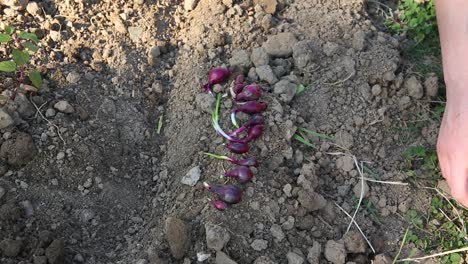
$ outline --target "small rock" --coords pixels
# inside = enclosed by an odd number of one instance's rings
[[[246,50],[241,49],[239,50],[235,50],[232,54],[232,56],[229,62],[231,66],[236,66],[240,67],[243,71],[248,69],[251,65],[251,62],[249,54]]]
[[[255,260],[253,264],[275,264],[275,262],[271,260],[271,259],[266,256],[261,256],[259,257]]]
[[[7,6],[14,10],[23,10],[27,7],[29,0],[0,0],[0,4],[6,6]]]
[[[41,14],[41,8],[37,2],[29,2],[27,5],[26,10],[29,14],[33,16],[37,16]]]
[[[269,65],[265,65],[256,68],[256,72],[260,80],[268,82],[270,85],[274,84],[279,81],[273,71]]]
[[[64,159],[66,154],[63,152],[59,152],[56,157],[57,160],[61,160]]]
[[[301,205],[301,206],[305,208],[307,212],[310,212],[322,209],[326,206],[326,201],[323,197],[323,196],[315,192],[311,191],[300,190],[298,193],[298,197],[297,199]]]
[[[371,90],[372,94],[372,95],[376,96],[380,95],[380,94],[382,91],[382,89],[380,85],[377,84],[373,86]]]
[[[184,3],[184,9],[188,11],[194,10],[198,2],[198,0],[185,0]]]
[[[311,264],[319,263],[320,259],[321,251],[321,246],[319,242],[315,241],[313,242],[313,246],[308,249],[308,253],[307,258],[308,262]]]
[[[286,256],[288,261],[288,264],[302,264],[304,262],[304,258],[298,254],[294,252],[288,252]]]
[[[124,34],[127,33],[127,29],[124,23],[118,14],[113,14],[109,16],[110,21],[114,24],[115,29],[119,32]]]
[[[369,100],[371,99],[371,89],[368,83],[363,83],[365,84],[360,85],[358,88],[361,94],[364,99]]]
[[[283,32],[285,33],[280,33],[276,35],[269,36],[267,40],[263,45],[263,47],[268,54],[275,57],[288,57],[292,55],[293,51],[293,47],[297,42],[297,40],[293,34],[289,32]]]
[[[336,164],[337,168],[342,170],[345,172],[350,172],[354,167],[355,166],[354,161],[352,157],[345,155],[347,156],[343,156],[339,157],[336,161]]]
[[[54,106],[54,108],[61,112],[70,114],[75,112],[74,111],[73,105],[72,107],[69,102],[62,100],[60,101],[58,101]]]
[[[195,101],[199,109],[200,109],[206,113],[211,113],[216,101],[215,97],[209,94],[205,93],[197,93],[196,98],[195,96]]]
[[[274,14],[276,11],[277,6],[278,4],[277,0],[254,0],[254,4],[259,5],[261,6],[266,13],[270,14]]]
[[[345,246],[341,243],[332,240],[328,240],[326,245],[324,253],[326,259],[334,264],[345,264],[346,254]]]
[[[49,264],[61,264],[65,263],[65,243],[60,239],[56,239],[52,241],[52,242],[47,248],[45,254],[47,257]]]
[[[5,239],[0,242],[0,249],[4,256],[9,257],[16,257],[21,251],[23,245],[22,241],[18,240],[9,239]]]
[[[278,82],[274,85],[274,87],[273,92],[280,95],[280,99],[284,102],[287,103],[291,102],[294,97],[297,90],[297,85],[287,80],[282,80]]]
[[[281,226],[277,225],[278,224],[273,224],[270,229],[270,232],[275,239],[279,242],[281,242],[285,237],[285,235],[283,231],[282,230]]]
[[[22,118],[29,118],[33,116],[36,112],[36,110],[32,104],[27,97],[27,96],[21,93],[18,93],[15,98],[13,104],[15,108],[16,112],[18,112]]]
[[[295,66],[301,69],[305,68],[307,66],[313,61],[314,57],[314,48],[311,42],[306,40],[302,41],[300,41],[296,43],[293,47],[293,57]]]
[[[76,254],[74,257],[74,261],[78,262],[79,263],[83,263],[85,261],[83,256],[80,254]],[[136,263],[138,264],[138,262]]]
[[[128,27],[128,31],[130,39],[134,42],[139,42],[143,33],[143,30],[145,30],[141,27]]]
[[[282,228],[285,230],[292,230],[290,229],[294,228],[295,224],[295,218],[292,216],[288,216],[287,220],[282,224]]]
[[[438,88],[439,90],[438,82],[438,78],[436,74],[432,73],[427,76],[424,82],[424,86],[426,90],[426,94],[430,97],[434,97],[438,95]]]
[[[46,111],[45,116],[48,118],[54,117],[56,115],[56,111],[52,108],[48,108]]]
[[[283,191],[287,197],[291,197],[292,196],[291,191],[292,191],[292,187],[291,184],[287,184],[283,187]]]
[[[207,247],[214,250],[219,251],[223,249],[229,241],[230,239],[230,235],[226,229],[218,225],[207,223],[206,225],[205,223],[206,239]]]
[[[73,72],[68,73],[66,79],[70,84],[75,84],[79,82],[81,78],[80,74],[74,71],[71,71]]]
[[[158,60],[157,59],[161,54],[159,47],[155,46],[149,50],[148,57],[148,64],[152,66],[156,66]]]
[[[353,36],[352,44],[353,48],[359,51],[363,50],[365,45],[365,39],[366,35],[365,35],[364,31],[360,30],[356,32],[355,32]]]
[[[4,109],[0,109],[0,129],[4,129],[14,124],[14,120],[13,119]]]
[[[359,197],[361,196],[361,192],[362,184],[360,181],[354,186],[353,190],[355,197]],[[364,196],[362,197],[367,197],[369,194],[369,187],[367,183],[367,182],[364,181]]]
[[[351,253],[365,253],[367,244],[366,243],[366,242],[360,233],[352,230],[345,234],[343,238],[346,249]]]
[[[29,218],[29,217],[33,216],[34,212],[34,209],[32,203],[28,200],[26,200],[19,203],[22,207],[24,212],[24,215]]]
[[[340,131],[335,134],[336,144],[347,149],[351,149],[354,143],[353,136],[349,133],[345,131]]]
[[[236,262],[229,258],[230,257],[221,251],[217,251],[216,253],[216,257],[215,262],[217,264],[237,264],[237,262]]]
[[[16,166],[26,165],[28,163],[36,156],[37,150],[30,135],[22,132],[18,132],[16,136],[6,141],[1,145],[0,152],[0,158],[4,159],[9,165]]]
[[[409,209],[410,207],[411,199],[408,199],[402,202],[398,205],[398,210],[402,212],[402,213],[406,213]]]
[[[251,247],[256,251],[260,251],[264,250],[268,248],[268,241],[261,239],[256,239],[251,243]]]
[[[400,110],[404,110],[408,108],[411,104],[411,100],[409,96],[402,96],[398,102],[399,111]]]
[[[328,42],[323,45],[323,51],[326,56],[333,56],[337,51],[339,47],[339,45],[335,43],[331,42]]]
[[[372,263],[375,264],[389,264],[393,263],[392,259],[384,254],[378,254],[380,255],[376,255]]]
[[[257,47],[259,48],[254,48],[252,51],[251,58],[250,58],[253,63],[255,66],[256,67],[265,66],[263,65],[268,65],[269,61],[269,56],[265,49],[261,47]]]
[[[273,17],[271,14],[268,14],[264,15],[260,23],[261,27],[266,31],[267,31],[272,27],[274,22]]]
[[[421,99],[423,96],[423,87],[419,80],[414,76],[412,76],[405,80],[404,85],[405,89],[408,91],[408,95],[416,99]]]
[[[197,252],[197,260],[198,262],[202,262],[206,260],[211,257],[211,254],[206,252]]]
[[[194,187],[196,184],[199,180],[201,175],[201,170],[200,166],[196,166],[191,169],[188,172],[181,180],[181,183],[187,185]]]
[[[190,246],[190,226],[186,223],[178,218],[172,217],[168,217],[165,222],[165,226],[164,231],[167,242],[168,240],[169,247],[173,257],[177,259],[182,259],[187,252]]]
[[[388,71],[384,73],[382,77],[384,81],[388,81],[389,82],[395,80],[396,77],[394,71]]]

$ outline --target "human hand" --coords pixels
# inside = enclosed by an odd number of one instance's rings
[[[465,206],[468,206],[468,97],[463,96],[452,98],[447,98],[447,103],[442,123],[440,128],[437,145],[437,150],[439,162],[443,176],[446,180],[451,190],[451,195]]]

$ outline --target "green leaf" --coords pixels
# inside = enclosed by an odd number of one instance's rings
[[[306,87],[302,84],[301,84],[299,85],[298,86],[296,91],[296,95],[298,95],[304,91],[305,91]]]
[[[0,71],[7,72],[14,72],[16,69],[16,63],[13,61],[4,61],[0,62]]]
[[[21,51],[17,49],[13,49],[12,53],[13,59],[19,67],[27,63],[30,59],[29,53],[26,51]]]
[[[454,253],[450,255],[450,261],[453,263],[460,263],[461,257],[458,253]]]
[[[5,33],[11,36],[15,31],[17,29],[14,27],[5,26],[4,31],[5,29]]]
[[[39,48],[34,44],[30,42],[26,42],[22,44],[25,48],[32,52],[36,52]]]
[[[29,78],[32,83],[36,88],[40,88],[42,85],[42,78],[39,72],[35,70],[31,70],[29,73]]]
[[[332,141],[333,141],[335,140],[331,137],[327,135],[323,134],[313,131],[309,130],[305,128],[299,128],[299,130],[307,133],[313,136],[314,136],[324,139]]]
[[[293,137],[295,139],[303,144],[312,148],[316,149],[317,147],[308,141],[303,137],[297,134],[294,134]]]
[[[11,40],[11,36],[7,34],[0,34],[0,43],[7,43]]]
[[[21,33],[20,31],[19,37],[22,39],[32,40],[35,44],[36,43],[38,42],[38,38],[36,34],[22,31]]]

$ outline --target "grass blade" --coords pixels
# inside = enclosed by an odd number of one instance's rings
[[[332,141],[334,141],[334,138],[330,137],[330,136],[313,131],[309,130],[305,128],[299,128],[300,131],[310,134],[310,135],[318,137],[324,139]]]
[[[159,118],[157,129],[156,133],[159,135],[161,131],[163,124],[163,116],[162,114]]]
[[[303,144],[312,148],[317,149],[317,147],[305,139],[301,136],[297,134],[294,134],[293,137],[295,139]]]

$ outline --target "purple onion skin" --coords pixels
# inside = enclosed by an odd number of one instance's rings
[[[262,125],[264,124],[264,120],[263,116],[259,114],[255,114],[246,122],[239,128],[233,132],[228,135],[234,137],[241,133],[246,129],[253,126],[258,125]]]
[[[256,158],[254,157],[250,157],[242,160],[232,160],[232,164],[233,163],[240,166],[251,166],[256,167],[258,166],[258,162]]]
[[[235,100],[238,101],[252,101],[257,100],[261,97],[262,93],[262,92],[261,88],[258,85],[254,84],[250,84],[252,85],[245,86],[241,92],[237,94]]]
[[[243,75],[240,74],[236,76],[234,84],[244,84],[244,81],[245,79]]]
[[[211,69],[208,74],[208,83],[204,85],[203,86],[204,90],[207,92],[211,91],[211,87],[215,84],[217,84],[227,79],[230,73],[231,72],[227,69],[222,67],[217,67],[212,69]]]
[[[245,86],[245,84],[241,83],[239,84],[235,84],[233,90],[236,95],[240,93],[241,93]]]
[[[246,143],[258,138],[262,135],[263,131],[263,125],[255,125],[249,129],[247,137],[243,139],[243,143],[244,141]]]
[[[253,101],[249,101],[244,104],[238,106],[234,111],[237,112],[243,112],[249,114],[256,114],[265,111],[267,108],[267,104],[263,102]]]
[[[242,199],[242,192],[239,188],[232,185],[225,185],[223,186],[212,186],[208,187],[208,190],[218,195],[219,199],[229,204],[234,204],[239,203]]]
[[[223,210],[227,209],[227,204],[225,202],[217,200],[212,200],[211,203],[216,209],[220,211],[225,211]]]
[[[227,172],[222,176],[226,177],[230,177],[235,178],[238,182],[243,184],[244,183],[250,182],[253,177],[253,173],[248,167],[244,166],[239,166]]]
[[[225,144],[225,147],[229,149],[232,152],[236,154],[243,154],[248,152],[250,148],[247,142],[230,142],[232,143]]]

